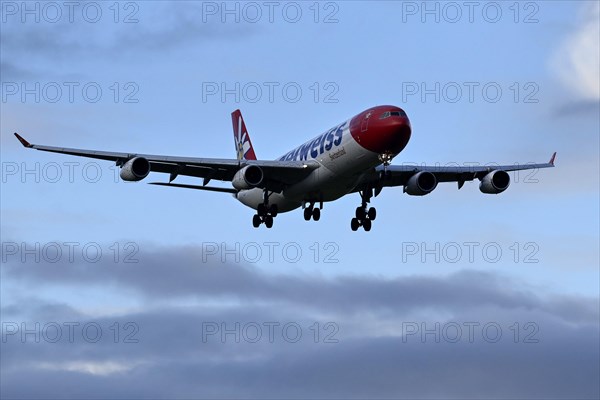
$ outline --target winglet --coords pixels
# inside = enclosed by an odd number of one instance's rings
[[[554,152],[549,162],[549,165],[550,163],[553,167],[554,165],[554,164],[556,156],[556,154],[558,153]]]
[[[19,141],[20,141],[23,146],[29,148],[33,147],[33,145],[31,144],[26,140],[18,134],[15,132],[14,134]]]

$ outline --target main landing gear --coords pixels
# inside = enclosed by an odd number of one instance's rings
[[[319,207],[317,209],[315,206],[315,202],[313,201],[309,203],[309,205],[304,208],[304,219],[308,222],[311,218],[315,221],[319,221],[321,215],[321,211],[320,211],[323,207],[323,203],[321,202]]]
[[[367,204],[372,196],[372,190],[369,189],[367,193],[367,191],[360,192],[362,200],[361,206],[356,208],[355,217],[351,221],[351,227],[352,231],[356,231],[362,226],[365,231],[370,231],[372,226],[372,221],[376,220],[376,210],[373,206],[367,209]]]
[[[278,208],[276,204],[269,205],[269,195],[266,189],[264,191],[264,198],[263,202],[257,206],[257,214],[254,215],[252,221],[254,227],[258,228],[263,222],[267,228],[271,228],[273,226],[273,222],[278,213]]]

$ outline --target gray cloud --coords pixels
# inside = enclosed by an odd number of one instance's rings
[[[138,264],[90,263],[22,263],[9,258],[2,266],[3,287],[33,288],[2,304],[2,321],[35,323],[77,321],[82,326],[92,321],[103,328],[104,336],[96,343],[90,343],[77,336],[73,342],[22,341],[18,335],[9,336],[2,346],[2,396],[9,398],[401,398],[593,398],[599,397],[598,299],[559,296],[546,293],[492,273],[464,271],[444,277],[413,276],[394,279],[370,276],[351,276],[335,278],[267,272],[255,267],[211,261],[203,264],[199,248],[185,247],[140,251]],[[113,315],[91,316],[79,310],[74,303],[45,300],[33,294],[41,289],[66,289],[63,301],[68,299],[69,288],[84,291],[98,286],[136,297],[143,306],[139,311],[126,310]],[[267,340],[266,327],[260,340],[251,344],[242,334],[238,344],[231,333],[224,341],[218,333],[203,341],[203,324],[212,323],[232,329],[254,323],[262,326],[268,322],[278,322],[273,342]],[[404,324],[433,328],[437,322],[443,326],[470,322],[479,324],[473,341],[468,340],[466,330],[455,344],[443,338],[436,343],[435,336],[408,335]],[[130,321],[138,327],[137,343],[114,342],[112,327],[116,322],[121,328]],[[282,337],[281,327],[290,321],[302,327],[302,337],[295,343]],[[502,328],[502,338],[494,344],[481,335],[480,327],[491,322]],[[322,327],[330,320],[340,329],[335,334],[336,343],[324,343]],[[533,331],[523,328],[528,321],[536,324],[535,343],[527,343],[524,338]],[[311,328],[316,321],[321,325],[320,338],[315,342]],[[519,322],[519,339],[514,339],[514,322]]]
[[[4,59],[20,60],[30,64],[42,60],[54,63],[58,60],[70,60],[74,62],[93,60],[116,62],[120,59],[146,57],[167,56],[166,52],[181,48],[188,45],[201,44],[217,41],[244,40],[263,30],[259,25],[245,22],[225,24],[214,18],[203,22],[201,6],[194,3],[157,3],[139,3],[140,8],[136,16],[138,23],[114,23],[108,7],[104,10],[105,14],[98,23],[90,23],[80,18],[71,23],[65,18],[56,23],[38,22],[21,23],[11,19],[3,25],[3,30],[0,42]],[[49,73],[45,67],[44,77]]]
[[[66,255],[57,263],[35,263],[31,256],[25,264],[21,263],[19,255],[9,256],[3,270],[4,278],[35,285],[62,284],[105,287],[109,285],[133,292],[149,300],[172,299],[233,299],[243,301],[300,304],[305,308],[338,312],[409,311],[415,308],[438,307],[451,310],[467,307],[491,305],[511,310],[524,307],[528,309],[550,310],[566,320],[576,322],[598,319],[597,304],[590,300],[571,298],[556,298],[546,300],[531,289],[517,285],[508,278],[489,273],[474,271],[462,271],[444,278],[417,276],[387,279],[370,276],[349,276],[330,279],[299,275],[268,273],[249,265],[220,262],[220,256],[203,255],[202,249],[190,247],[170,248],[148,251],[143,249],[152,249],[152,245],[140,245],[139,263],[114,263],[110,257],[104,257],[98,262],[69,262]]]
[[[23,79],[27,79],[35,75],[31,70],[12,63],[4,60],[0,61],[0,81],[4,82],[14,80]]]
[[[575,101],[566,103],[559,107],[555,113],[552,115],[557,118],[568,117],[596,116],[597,119],[600,114],[600,100],[584,100],[582,101]]]
[[[77,343],[60,345],[44,343],[40,345],[15,343],[3,344],[3,396],[11,398],[59,397],[92,398],[288,398],[457,398],[597,398],[598,368],[597,329],[552,325],[540,320],[544,333],[538,344],[514,343],[510,340],[492,344],[477,340],[473,343],[442,343],[414,341],[403,342],[399,336],[365,336],[358,338],[345,338],[343,322],[337,344],[313,343],[309,340],[293,343],[282,342],[253,344],[215,341],[202,343],[200,324],[208,318],[228,321],[230,325],[239,317],[238,312],[207,315],[198,310],[183,312],[171,309],[164,309],[156,312],[127,316],[119,321],[134,320],[140,327],[139,344],[103,344]],[[42,361],[58,366],[72,360],[122,363],[133,362],[134,367],[124,372],[101,376],[72,371],[46,369],[34,367]],[[243,308],[247,320],[259,320],[266,315],[251,308]]]

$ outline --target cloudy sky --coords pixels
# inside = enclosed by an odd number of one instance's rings
[[[360,2],[176,2],[97,2],[51,3],[2,1],[0,26],[1,286],[0,396],[6,398],[599,398],[600,394],[599,151],[600,113],[599,2]],[[241,108],[259,159],[272,159],[372,105],[395,104],[404,107],[414,127],[411,142],[393,163],[543,163],[557,150],[557,168],[513,175],[510,189],[498,196],[480,194],[476,184],[442,185],[425,198],[406,196],[401,189],[387,189],[373,201],[379,212],[371,233],[350,231],[350,219],[360,200],[356,194],[325,205],[320,222],[304,222],[300,211],[279,215],[272,230],[251,228],[252,211],[225,194],[168,189],[144,184],[168,178],[155,173],[140,183],[122,183],[113,164],[23,150],[12,134],[17,131],[33,143],[142,153],[234,158],[230,112]]]

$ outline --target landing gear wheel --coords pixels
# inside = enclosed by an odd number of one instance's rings
[[[267,208],[264,203],[262,203],[258,205],[257,210],[257,214],[260,216],[266,216],[267,214]]]
[[[308,221],[311,219],[312,215],[312,209],[310,208],[305,208],[304,211],[304,218],[307,222]]]
[[[355,211],[355,218],[352,219],[351,224],[352,231],[356,231],[361,225],[365,231],[370,231],[372,227],[372,223],[376,218],[376,211],[375,207],[366,208],[372,196],[377,196],[381,190],[381,187],[376,187],[370,186],[365,188],[359,192],[361,197],[361,206],[357,207]],[[382,177],[389,171],[381,171]]]
[[[265,221],[265,225],[267,228],[271,228],[273,225],[273,217],[269,215],[268,214],[265,218],[264,223]]]
[[[374,221],[376,218],[376,209],[374,207],[370,207],[367,213],[368,218],[372,221]]]
[[[274,204],[270,206],[269,211],[270,209],[270,214],[273,218],[277,216],[278,212],[278,206],[275,204]]]
[[[357,207],[356,210],[355,215],[358,220],[363,220],[366,218],[366,214],[365,209],[364,207]]]
[[[270,195],[268,191],[264,188],[263,195],[263,202],[257,205],[256,209],[257,211],[253,218],[253,227],[258,228],[263,222],[267,228],[272,228],[274,219],[278,214],[278,206],[275,204],[269,204],[269,199]]]
[[[368,232],[369,231],[371,230],[372,225],[371,220],[367,219],[366,219],[362,221],[363,229]]]
[[[314,208],[312,211],[312,217],[314,221],[319,221],[321,213],[319,208]]]

